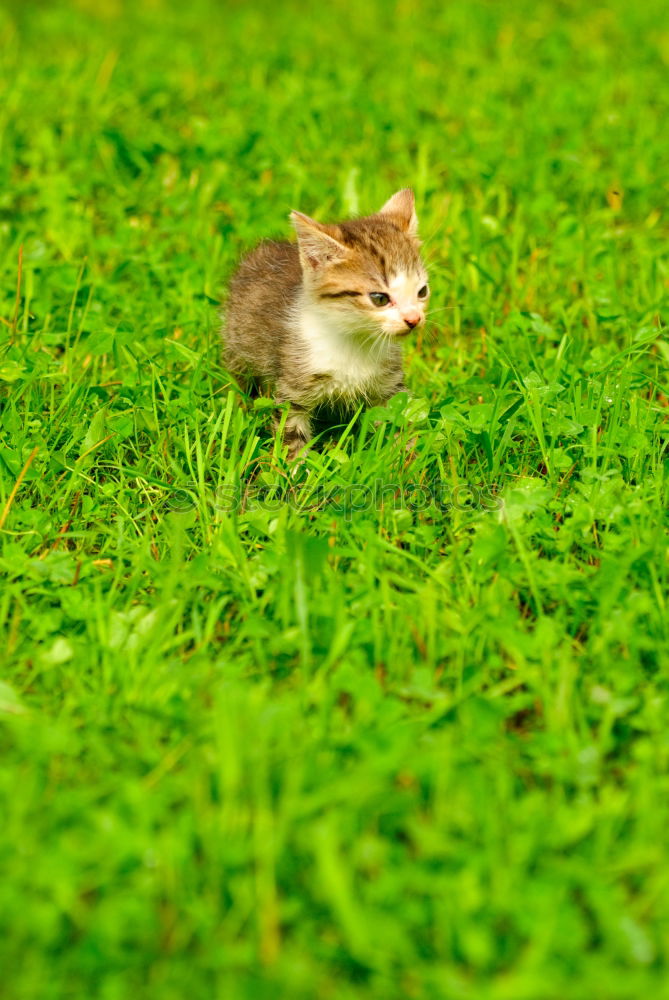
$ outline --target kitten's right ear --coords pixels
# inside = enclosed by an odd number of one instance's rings
[[[300,255],[303,265],[308,265],[313,269],[343,260],[347,255],[347,248],[328,233],[321,224],[300,212],[293,210],[290,214],[291,221],[296,231]]]
[[[415,199],[412,189],[406,188],[397,192],[384,204],[378,213],[391,215],[397,223],[400,229],[412,237],[417,237],[418,227],[418,221],[415,209]]]

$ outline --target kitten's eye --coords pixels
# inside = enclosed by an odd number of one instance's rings
[[[427,297],[428,293],[428,288],[427,284],[425,285],[424,285],[419,289],[417,294],[419,298],[423,299]]]
[[[374,304],[375,306],[380,307],[386,306],[390,302],[390,298],[388,294],[380,292],[373,292],[368,295],[370,299]]]

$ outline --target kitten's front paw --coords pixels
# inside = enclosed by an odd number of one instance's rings
[[[287,461],[290,467],[289,471],[290,479],[295,480],[302,479],[308,477],[308,471],[307,456],[308,448],[305,441],[304,445],[296,450],[289,450],[287,457]]]
[[[289,447],[287,454],[287,461],[292,464],[299,460],[304,462],[306,455],[307,446],[305,441],[300,447]]]
[[[287,447],[286,458],[288,463],[292,466],[291,475],[295,476],[306,464],[306,456],[308,449],[308,441],[301,437],[293,437],[288,440],[283,439]]]

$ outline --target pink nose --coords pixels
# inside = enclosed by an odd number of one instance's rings
[[[413,329],[421,320],[421,315],[419,311],[414,309],[412,309],[402,313],[402,317],[409,329]]]

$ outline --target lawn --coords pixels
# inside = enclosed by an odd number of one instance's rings
[[[152,0],[18,0],[0,5],[0,644],[0,962],[5,1000],[632,1000],[669,997],[669,597],[667,443],[669,432],[669,16],[664,0],[589,6],[570,0],[265,3]],[[406,344],[409,389],[322,439],[296,473],[272,440],[269,401],[245,399],[222,370],[216,309],[240,253],[266,235],[288,236],[291,208],[325,219],[373,211],[406,184],[414,187],[433,292],[429,325]]]

